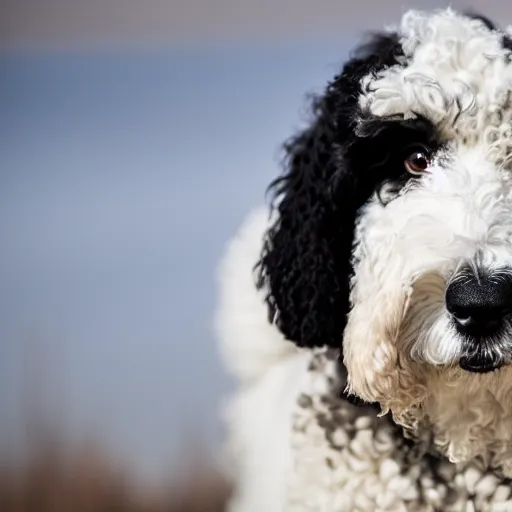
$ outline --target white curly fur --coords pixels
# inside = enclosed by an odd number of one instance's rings
[[[466,461],[478,455],[501,468],[507,476],[512,476],[512,465],[509,459],[512,446],[512,429],[508,429],[512,415],[512,372],[509,366],[491,375],[469,376],[461,370],[446,367],[460,358],[462,347],[461,339],[452,328],[444,304],[446,284],[462,262],[470,262],[481,268],[495,270],[512,265],[512,179],[508,168],[512,145],[512,106],[509,99],[512,86],[512,68],[502,47],[499,33],[490,31],[481,23],[445,10],[428,15],[414,11],[405,15],[401,24],[402,44],[408,64],[399,63],[363,81],[366,93],[359,99],[362,105],[378,116],[400,115],[410,117],[419,114],[433,122],[449,141],[433,162],[424,179],[385,207],[376,199],[368,204],[357,229],[356,267],[352,293],[352,309],[344,336],[344,348],[351,390],[365,399],[379,402],[394,412],[398,421],[408,426],[412,419],[428,421],[435,425],[439,443],[452,461]],[[457,418],[468,406],[473,411],[461,425]],[[510,364],[510,351],[503,351],[503,358]]]
[[[255,291],[253,270],[269,220],[263,210],[252,216],[231,245],[222,267],[217,329],[227,365],[240,379],[240,389],[227,408],[230,468],[238,484],[229,510],[238,512],[418,510],[512,510],[510,479],[512,475],[512,351],[503,350],[504,368],[484,375],[466,373],[455,365],[462,352],[461,340],[453,329],[444,305],[445,288],[462,262],[493,270],[512,265],[512,66],[501,43],[501,34],[448,9],[426,14],[414,11],[405,14],[399,29],[405,56],[394,65],[364,79],[360,105],[376,116],[414,117],[419,114],[432,121],[447,142],[420,181],[384,207],[375,197],[362,209],[356,229],[351,309],[343,339],[344,362],[349,374],[340,382],[329,354],[299,349],[286,341],[268,320],[262,292]],[[379,403],[407,433],[428,446],[416,462],[400,465],[406,451],[396,428],[366,408],[357,408],[338,398],[342,386],[366,400]],[[446,457],[428,466],[425,456],[432,449]],[[325,439],[328,428],[338,441]]]

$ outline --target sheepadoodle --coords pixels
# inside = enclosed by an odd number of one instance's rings
[[[216,330],[226,365],[238,379],[239,387],[226,406],[227,466],[235,486],[230,512],[459,511],[512,511],[512,36],[481,16],[463,15],[449,9],[430,12],[408,11],[397,26],[375,35],[356,52],[313,103],[309,126],[286,143],[283,171],[270,186],[273,204],[251,213],[229,246],[221,267]]]

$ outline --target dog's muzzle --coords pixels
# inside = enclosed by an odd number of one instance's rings
[[[512,268],[502,268],[497,271],[474,271],[466,266],[451,281],[446,290],[445,300],[446,308],[451,316],[453,324],[461,337],[463,345],[463,354],[459,361],[459,366],[468,371],[483,373],[497,369],[504,364],[503,340],[511,324],[512,314]]]

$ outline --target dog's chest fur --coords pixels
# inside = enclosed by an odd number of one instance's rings
[[[427,427],[435,433],[435,443],[438,451],[455,463],[477,458],[481,459],[488,466],[496,468],[502,475],[512,478],[512,394],[510,374],[512,370],[507,367],[500,370],[498,376],[491,374],[469,375],[457,368],[429,380],[429,397],[424,401],[422,413],[419,417]]]
[[[320,350],[313,356],[303,390],[297,402],[293,423],[292,448],[295,459],[295,470],[289,480],[287,511],[365,511],[369,510],[394,511],[487,511],[512,510],[512,487],[510,481],[485,468],[481,460],[455,464],[439,453],[429,434],[433,431],[427,428],[413,441],[406,439],[401,428],[392,423],[388,417],[378,417],[376,409],[370,406],[353,405],[341,396],[345,383],[345,377],[337,362],[336,350]]]

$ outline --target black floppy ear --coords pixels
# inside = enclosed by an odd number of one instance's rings
[[[358,208],[370,197],[372,186],[354,168],[354,157],[350,149],[355,136],[354,129],[359,114],[358,100],[361,77],[396,63],[401,47],[395,34],[375,36],[368,44],[360,48],[358,54],[346,64],[341,74],[328,86],[324,95],[314,100],[312,120],[309,127],[285,144],[284,174],[269,186],[274,197],[277,219],[267,232],[259,265],[260,286],[266,289],[270,320],[276,324],[286,338],[301,346],[340,346],[349,306],[349,295],[354,227]]]

